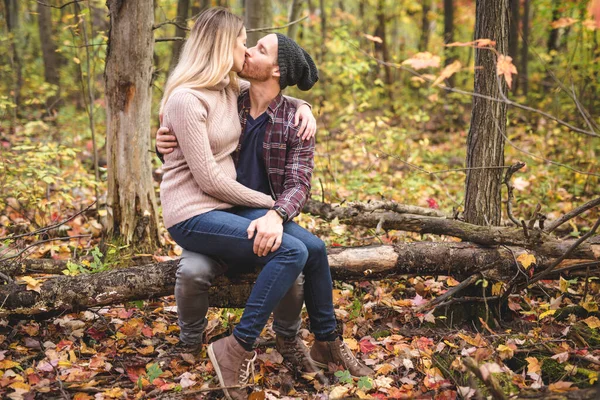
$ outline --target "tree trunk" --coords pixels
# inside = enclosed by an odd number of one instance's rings
[[[186,27],[187,25],[187,20],[189,15],[190,5],[190,0],[178,0],[177,7],[177,15],[175,21],[177,24],[176,28],[175,37],[186,37],[187,33],[186,31],[179,26]],[[171,58],[169,66],[169,75],[179,61],[179,57],[184,41],[173,41],[172,46],[172,51]]]
[[[6,23],[9,35],[9,41],[12,52],[10,56],[11,67],[13,74],[13,80],[11,89],[13,98],[12,100],[16,107],[11,108],[11,134],[14,130],[14,128],[21,104],[21,91],[23,84],[21,49],[20,43],[22,38],[20,30],[19,13],[19,0],[4,0],[6,16],[5,14]]]
[[[467,168],[476,168],[467,171],[465,191],[465,221],[478,225],[499,225],[501,220],[501,189],[503,173],[506,124],[506,104],[474,97],[471,121],[467,142]],[[500,54],[506,55],[507,51],[509,29],[508,16],[508,0],[477,0],[476,7],[475,39],[487,38],[496,41],[496,48]],[[475,65],[474,92],[495,98],[500,98],[500,90],[506,94],[506,84],[502,80],[499,88],[496,70],[496,56],[491,50],[475,49]]]
[[[519,8],[520,0],[510,0],[510,16],[511,14],[510,23],[509,44],[508,49],[509,55],[512,59],[514,65],[518,65],[518,54],[519,32],[519,22],[520,24]],[[515,95],[518,90],[518,78],[513,83],[512,91]]]
[[[453,0],[444,0],[444,44],[454,43],[454,13]],[[455,51],[453,47],[445,47],[444,54],[445,52],[445,66],[449,65],[455,61]],[[454,76],[448,78],[448,83],[450,87],[454,86]]]
[[[431,0],[422,0],[422,19],[421,34],[418,48],[421,53],[427,51],[428,46],[429,42],[430,32],[430,23],[428,15],[431,9]]]
[[[245,9],[245,23],[246,29],[266,28],[272,26],[272,5],[271,0],[246,0]],[[249,32],[248,34],[247,47],[253,47],[261,37],[265,36],[265,32]]]
[[[522,35],[523,37],[521,49],[520,64],[519,77],[521,90],[523,95],[527,96],[528,92],[528,57],[529,33],[530,11],[530,4],[529,0],[524,0],[523,14],[522,19]]]
[[[46,103],[46,107],[49,113],[57,108],[57,102],[59,98],[60,83],[59,78],[59,56],[57,52],[57,47],[53,39],[52,32],[52,21],[51,8],[47,6],[37,3],[38,21],[38,28],[41,46],[44,68],[45,81],[55,87],[57,94],[48,98]]]
[[[373,202],[368,205],[357,205],[345,207],[335,207],[325,203],[309,200],[302,211],[330,221],[336,219],[343,224],[390,230],[399,230],[456,237],[462,240],[486,246],[497,246],[506,245],[527,248],[549,257],[557,258],[563,255],[575,240],[560,240],[538,229],[528,230],[527,237],[522,228],[477,225],[449,218],[422,214],[418,215],[418,206],[406,210],[388,211],[381,208],[379,203]],[[576,258],[596,260],[600,259],[600,236],[594,236],[582,244],[572,253],[571,257]]]
[[[303,8],[304,0],[292,0],[289,13],[289,17],[288,19],[290,23],[299,19]],[[292,40],[296,40],[299,24],[297,23],[288,27],[287,36],[291,38]]]
[[[333,280],[352,281],[372,280],[403,275],[449,275],[459,279],[464,279],[478,273],[491,280],[508,281],[514,277],[519,267],[515,263],[515,257],[522,253],[523,249],[502,247],[488,248],[466,243],[436,242],[418,242],[393,245],[372,246],[352,248],[334,248],[329,250],[329,259]],[[44,281],[39,292],[28,290],[26,286],[15,283],[0,286],[0,296],[4,301],[0,316],[26,316],[40,314],[48,316],[65,311],[72,311],[130,301],[173,295],[177,260],[117,270],[89,275],[61,276]],[[257,274],[249,273],[217,278],[210,289],[210,306],[223,307],[244,307]],[[551,260],[541,255],[536,255],[536,268],[544,268]]]
[[[327,27],[327,16],[326,11],[325,4],[324,0],[319,0],[320,17],[321,23],[321,49],[320,58],[323,62],[326,51]]]
[[[209,8],[211,4],[210,0],[194,0],[192,5],[191,8],[191,14],[193,19],[196,19],[200,13],[204,11]]]
[[[386,34],[386,23],[385,4],[385,0],[379,0],[377,8],[377,18],[378,24],[374,35],[381,38],[382,42],[380,43],[375,42],[375,50],[380,54],[380,58],[385,62],[389,62],[389,52]],[[385,82],[388,87],[388,96],[392,99],[392,92],[390,87],[393,83],[392,70],[390,65],[384,65],[385,77]]]
[[[140,2],[133,0],[108,0],[107,5],[111,19],[105,69],[105,85],[107,116],[108,200],[108,231],[116,236],[121,236],[128,243],[132,243],[142,249],[154,249],[158,241],[158,215],[151,171],[150,121],[151,103],[151,85],[153,58],[153,8],[151,2]]]

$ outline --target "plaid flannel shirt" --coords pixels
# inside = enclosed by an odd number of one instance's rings
[[[315,142],[314,138],[304,141],[297,136],[298,129],[293,126],[296,107],[280,93],[269,105],[266,111],[269,117],[263,145],[263,155],[272,195],[275,200],[275,205],[280,207],[287,213],[289,221],[300,213],[310,194],[312,173],[314,166],[314,158]],[[242,134],[237,149],[233,154],[234,161],[237,165],[240,150],[248,115],[250,111],[250,101],[249,90],[242,92],[238,98],[238,109],[242,130]]]

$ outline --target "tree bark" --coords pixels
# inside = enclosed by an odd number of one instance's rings
[[[390,59],[386,31],[385,0],[378,0],[377,13],[377,18],[378,24],[374,35],[381,38],[382,42],[380,43],[375,42],[375,50],[379,53],[382,60],[387,63]],[[388,96],[392,99],[392,92],[390,87],[393,83],[392,70],[390,65],[384,65],[385,77],[385,82],[388,87]]]
[[[429,12],[431,9],[431,0],[422,0],[422,19],[421,34],[418,47],[420,52],[424,52],[427,51],[430,35],[430,22],[428,16]]]
[[[327,27],[327,15],[324,0],[319,0],[320,19],[321,25],[321,49],[320,58],[323,62],[326,51]]]
[[[23,77],[22,73],[23,67],[21,56],[21,47],[20,45],[21,37],[19,17],[19,0],[4,0],[5,8],[5,18],[9,36],[9,41],[12,52],[10,56],[10,60],[13,74],[12,91],[13,91],[12,100],[16,107],[11,108],[11,121],[10,126],[11,133],[13,133],[21,103],[21,91],[23,84]]]
[[[453,0],[444,0],[444,44],[454,43],[454,13]],[[455,61],[455,51],[453,47],[445,47],[444,54],[445,52],[445,66],[449,65]],[[454,78],[453,76],[448,79],[449,86],[454,86]]]
[[[110,24],[105,73],[105,85],[107,116],[108,199],[108,231],[116,236],[120,236],[128,243],[132,243],[140,249],[148,249],[153,250],[158,242],[158,214],[151,172],[150,149],[151,82],[153,66],[153,11],[152,2],[141,2],[133,0],[107,0],[110,18]]]
[[[508,49],[509,55],[512,59],[514,65],[518,65],[518,59],[519,29],[520,18],[519,11],[520,0],[510,0],[510,16],[511,14],[510,23],[509,44]],[[518,90],[518,78],[513,83],[512,91],[515,95]]]
[[[210,0],[194,0],[192,5],[191,8],[191,14],[193,19],[197,18],[199,14],[209,8],[211,3]]]
[[[402,275],[449,275],[459,279],[464,279],[476,273],[493,280],[508,281],[515,276],[519,267],[515,263],[515,258],[524,250],[516,248],[488,248],[468,243],[436,242],[418,242],[405,244],[329,249],[329,259],[333,280],[356,281],[380,279]],[[117,270],[90,275],[62,276],[46,280],[38,292],[26,289],[26,285],[14,283],[0,286],[0,297],[3,301],[3,306],[0,310],[0,317],[10,315],[14,317],[35,315],[50,316],[60,312],[72,311],[130,301],[164,296],[173,294],[177,260]],[[218,277],[210,288],[210,306],[223,307],[244,307],[257,273]],[[552,260],[536,253],[536,268],[544,268]]]
[[[246,0],[245,9],[245,23],[246,29],[266,28],[272,26],[272,5],[271,0]],[[261,37],[265,36],[265,32],[248,32],[247,47],[253,47]]]
[[[57,100],[59,99],[60,83],[59,76],[59,54],[56,52],[57,48],[52,35],[52,15],[50,7],[37,3],[38,21],[38,30],[40,39],[44,69],[44,73],[45,81],[55,87],[57,94],[48,98],[46,104],[46,108],[50,113],[57,108]]]
[[[471,121],[467,142],[467,168],[474,168],[467,171],[465,191],[465,221],[478,225],[499,225],[501,218],[501,189],[503,173],[506,124],[506,104],[474,97]],[[506,56],[508,40],[508,0],[476,0],[476,11],[475,39],[487,38],[496,41],[496,50]],[[496,56],[491,50],[475,49],[475,65],[474,92],[480,94],[496,98],[500,98],[500,90],[506,94],[506,84],[502,81],[499,88],[496,70]]]
[[[523,95],[527,96],[528,92],[528,59],[529,33],[530,11],[530,4],[529,0],[524,0],[523,12],[522,21],[522,37],[523,37],[521,49],[520,64],[519,77],[521,90]]]
[[[184,27],[187,26],[187,20],[189,15],[190,7],[190,0],[178,0],[177,7],[177,15],[175,21],[177,24],[176,28],[175,37],[186,37],[187,33],[185,29],[180,28],[180,26]],[[184,42],[182,41],[173,41],[172,45],[172,49],[171,58],[169,66],[169,75],[173,71],[179,60],[179,56]]]
[[[288,21],[291,22],[298,20],[300,17],[304,3],[304,0],[292,0],[289,13]],[[292,40],[296,40],[297,32],[298,32],[299,24],[297,23],[288,27],[287,36],[291,38]]]

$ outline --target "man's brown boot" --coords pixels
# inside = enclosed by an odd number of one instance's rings
[[[249,385],[250,377],[254,377],[254,362],[256,359],[256,351],[248,352],[240,345],[232,334],[211,344],[208,348],[208,354],[217,374],[221,387],[242,386],[241,388],[229,389],[223,389],[226,398],[230,400],[245,400],[249,397],[245,386]]]
[[[329,383],[322,371],[317,367],[313,361],[305,344],[299,336],[291,337],[285,337],[277,334],[276,339],[276,349],[283,357],[285,366],[293,373],[297,376],[304,374],[314,374],[315,378],[321,383],[325,385]]]
[[[310,355],[314,362],[317,366],[326,369],[329,363],[339,365],[350,372],[351,375],[355,377],[368,376],[374,373],[373,370],[365,365],[357,359],[341,338],[338,338],[334,341],[321,341],[315,340],[310,352]]]

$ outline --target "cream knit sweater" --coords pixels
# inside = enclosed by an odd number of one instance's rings
[[[165,104],[163,111],[163,125],[176,135],[179,144],[172,153],[165,155],[164,172],[160,192],[164,222],[167,228],[192,217],[213,210],[222,210],[237,205],[259,208],[270,208],[275,203],[270,196],[247,188],[236,181],[236,171],[231,155],[237,147],[241,131],[237,108],[238,91],[229,86],[229,77],[225,80],[215,87],[196,90],[192,89],[176,89]]]

